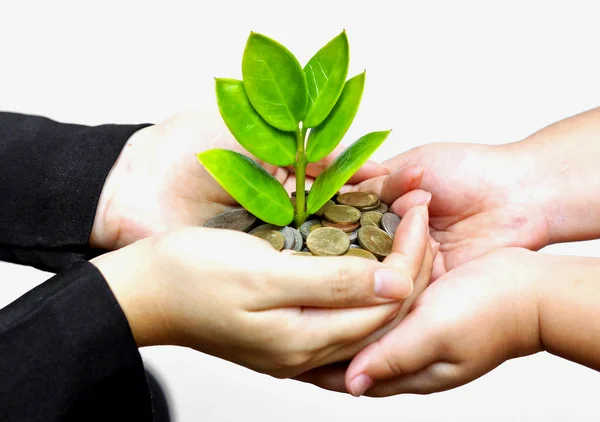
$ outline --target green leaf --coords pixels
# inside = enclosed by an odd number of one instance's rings
[[[263,35],[251,32],[246,45],[242,62],[243,81],[247,94],[252,105],[261,116],[271,125],[283,131],[296,131],[306,112],[308,97],[307,85],[302,68],[293,54],[281,44]]]
[[[227,126],[232,134],[243,147],[258,159],[277,166],[287,166],[293,164],[296,158],[296,139],[293,133],[281,131],[271,126],[258,114],[249,101],[242,80],[216,78],[216,90],[217,100],[220,112]]]
[[[332,152],[342,139],[350,127],[359,107],[365,83],[365,71],[347,81],[341,94],[336,104],[331,112],[325,120],[318,126],[311,130],[307,143],[307,158],[309,162],[317,162]]]
[[[222,149],[211,149],[196,155],[198,159],[206,169],[233,198],[248,211],[265,222],[280,226],[286,226],[293,220],[294,210],[286,191],[280,183],[251,158],[239,153]]]
[[[383,142],[387,137],[391,131],[381,131],[367,134],[356,141],[337,157],[325,171],[319,175],[313,184],[308,197],[307,204],[307,210],[310,215],[319,210],[350,178],[369,158],[372,154]]]
[[[304,68],[304,73],[306,78],[308,89],[308,108],[302,125],[307,128],[311,128],[320,124],[328,115],[336,103],[344,87],[349,65],[349,44],[345,31],[343,31],[315,54],[310,60]]]

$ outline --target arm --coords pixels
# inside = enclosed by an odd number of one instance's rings
[[[70,271],[56,276],[35,288],[0,311],[0,419],[15,421],[62,421],[129,420],[152,421],[152,408],[142,362],[126,318],[99,271],[89,263],[78,264]]]
[[[9,113],[0,113],[0,156],[2,160],[0,167],[0,259],[35,266],[43,270],[58,271],[94,255],[89,246],[89,239],[100,194],[107,176],[128,138],[145,125],[105,125],[93,127],[59,123],[46,118]]]
[[[600,107],[555,123],[533,134],[522,141],[504,146],[506,153],[523,158],[520,166],[528,170],[522,181],[525,188],[525,194],[530,196],[536,203],[540,204],[547,221],[549,239],[549,243],[594,239],[600,237],[600,220],[596,217],[600,211],[600,173],[598,169],[600,154]]]

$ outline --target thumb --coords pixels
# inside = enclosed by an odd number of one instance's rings
[[[425,313],[417,310],[413,312],[398,326],[379,340],[369,345],[355,356],[348,368],[345,378],[348,391],[355,396],[359,396],[378,382],[413,373],[422,369],[437,361],[441,356],[440,342],[434,326],[430,326],[424,317]]]

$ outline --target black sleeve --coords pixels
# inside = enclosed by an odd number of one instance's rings
[[[42,117],[0,112],[0,260],[29,265],[48,271],[57,272],[99,254],[89,248],[88,243],[100,194],[106,178],[126,142],[133,133],[147,125],[103,125],[94,127],[61,123]]]
[[[142,362],[127,321],[119,305],[99,271],[91,263],[82,263],[74,266],[70,271],[54,277],[27,293],[0,311],[0,421],[48,421],[153,421],[152,405]]]

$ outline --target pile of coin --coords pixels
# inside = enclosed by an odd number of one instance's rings
[[[328,202],[297,229],[289,226],[281,227],[263,223],[243,208],[229,210],[214,217],[206,223],[205,227],[228,229],[243,231],[266,240],[278,251],[292,251],[297,255],[332,256],[357,256],[375,260],[383,260],[391,251],[395,232],[400,222],[400,217],[388,211],[388,206],[372,193],[358,192],[350,192],[337,195]],[[294,192],[291,199],[295,199]]]

